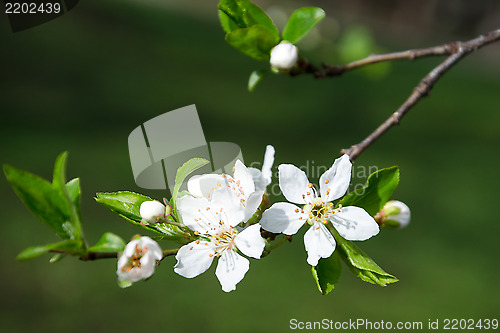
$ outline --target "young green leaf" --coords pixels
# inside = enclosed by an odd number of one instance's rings
[[[286,25],[282,35],[282,39],[288,41],[293,44],[295,44],[301,40],[313,27],[325,17],[325,13],[322,8],[314,7],[305,7],[296,10],[293,12]]]
[[[66,253],[74,255],[82,255],[85,251],[84,246],[82,240],[78,239],[79,240],[66,240],[61,242],[55,243],[39,246],[30,247],[22,251],[16,258],[18,260],[25,260],[32,259],[39,256],[54,250],[60,251],[64,251]]]
[[[219,10],[219,16],[221,24],[226,33],[230,33],[238,29],[247,28],[258,24],[266,27],[275,38],[279,40],[279,32],[269,16],[259,7],[247,0],[221,0],[218,6]]]
[[[150,197],[140,194],[128,191],[121,191],[117,192],[104,193],[102,192],[96,194],[95,200],[129,222],[142,228],[162,235],[172,240],[176,240],[185,237],[185,234],[176,226],[164,223],[148,224],[141,224],[142,219],[140,215],[140,207],[143,202],[152,200]]]
[[[97,243],[93,247],[88,248],[88,252],[119,252],[123,251],[126,245],[122,238],[115,234],[108,232],[103,234]]]
[[[66,208],[65,215],[69,217],[70,227],[72,231],[72,239],[81,238],[82,232],[80,219],[79,204],[75,206],[74,200],[81,195],[78,183],[78,189],[75,189],[75,184],[69,184],[72,189],[72,197],[70,196],[66,182],[66,168],[68,152],[62,152],[56,159],[54,168],[52,185],[56,191],[58,191],[61,198],[62,198]]]
[[[108,208],[119,215],[140,224],[141,219],[140,210],[140,206],[143,202],[152,200],[150,197],[140,194],[128,191],[120,191],[118,192],[113,192],[107,193],[101,192],[96,194],[95,200],[100,204]]]
[[[79,178],[75,178],[66,183],[66,189],[70,199],[73,205],[74,205],[78,212],[80,211],[80,201],[81,193],[80,182]]]
[[[257,85],[264,77],[266,75],[271,71],[267,69],[259,69],[261,70],[256,70],[252,72],[249,78],[248,85],[248,90],[251,92],[255,89]]]
[[[355,244],[343,238],[337,233],[333,227],[329,230],[334,234],[335,239],[337,242],[337,247],[336,252],[338,251],[344,261],[352,272],[363,280],[375,284],[382,286],[386,286],[387,284],[396,282],[399,280],[392,275],[386,272],[369,257]]]
[[[341,273],[341,265],[340,258],[337,252],[335,252],[328,258],[324,258],[320,259],[317,266],[312,266],[312,271],[313,277],[317,284],[319,290],[324,296],[333,290],[335,285],[338,281],[340,277]]]
[[[187,177],[191,173],[209,163],[209,161],[205,159],[201,158],[192,158],[183,164],[177,171],[176,175],[174,188],[172,194],[172,198],[174,202],[178,195],[179,190],[184,181]]]
[[[18,169],[9,165],[4,165],[4,172],[7,179],[20,199],[35,216],[56,232],[58,236],[64,239],[74,238],[75,234],[71,234],[71,228],[66,227],[71,219],[68,212],[65,199],[61,196],[60,191],[56,190],[52,184],[38,176],[23,170]]]
[[[262,25],[253,25],[252,27],[232,31],[226,35],[226,41],[241,52],[255,59],[259,60],[268,61],[270,57],[270,52],[273,47],[279,43],[279,37],[274,36],[268,28]]]
[[[338,203],[344,206],[357,206],[366,210],[369,214],[373,216],[382,209],[385,204],[390,198],[399,183],[399,168],[395,166],[388,168],[379,170],[368,177],[366,184],[362,188],[349,193]]]

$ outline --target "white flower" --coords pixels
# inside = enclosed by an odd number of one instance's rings
[[[199,175],[191,177],[188,182],[188,191],[196,197],[204,197],[210,200],[215,190],[223,188],[229,188],[232,193],[236,196],[244,210],[244,221],[248,220],[256,211],[262,201],[264,190],[256,190],[253,178],[251,174],[244,164],[239,160],[237,160],[234,169],[234,177],[224,174],[211,174]]]
[[[288,42],[282,42],[277,45],[271,50],[270,61],[271,66],[275,68],[287,70],[292,68],[297,63],[298,57],[298,51],[296,46]]]
[[[181,247],[176,256],[177,262],[173,269],[176,273],[187,278],[193,278],[206,271],[210,266],[215,257],[219,257],[216,270],[216,275],[224,291],[228,292],[236,289],[236,284],[242,280],[249,267],[249,260],[237,253],[237,249],[247,256],[259,259],[265,246],[265,242],[260,235],[260,224],[254,224],[240,232],[234,227],[245,220],[245,212],[237,196],[228,188],[222,188],[213,192],[211,201],[204,197],[183,196],[177,200],[177,207],[184,224],[201,237],[199,239]]]
[[[161,260],[163,255],[161,249],[157,243],[147,236],[143,236],[138,239],[134,239],[127,244],[123,252],[119,257],[117,268],[117,273],[119,281],[135,282],[140,280],[149,278],[154,272],[154,268],[156,265],[158,260]]]
[[[404,203],[400,201],[395,200],[391,200],[386,203],[380,212],[375,215],[375,220],[381,224],[381,226],[392,228],[403,228],[407,226],[410,222],[411,217],[411,213],[409,207]]]
[[[272,168],[274,161],[275,148],[271,145],[267,145],[262,168],[261,171],[255,168],[249,167],[248,170],[252,176],[255,186],[256,191],[265,191],[267,186],[271,183],[272,179]]]
[[[378,225],[372,217],[363,209],[355,206],[341,207],[335,210],[332,201],[340,198],[346,193],[350,181],[352,165],[347,154],[334,161],[331,168],[326,171],[320,178],[320,189],[319,194],[308,180],[306,174],[295,166],[288,164],[279,165],[279,183],[282,193],[289,202],[305,205],[301,207],[288,203],[276,203],[263,213],[261,224],[263,229],[275,233],[282,233],[288,235],[294,235],[305,223],[311,226],[304,236],[305,247],[308,254],[307,262],[312,266],[316,266],[320,258],[327,258],[334,252],[336,245],[335,239],[325,225],[330,221],[339,234],[347,240],[365,240],[375,235],[380,231]]]
[[[141,204],[140,209],[140,214],[142,219],[149,223],[154,223],[163,221],[165,218],[166,207],[159,201],[154,200],[152,201],[146,201]]]

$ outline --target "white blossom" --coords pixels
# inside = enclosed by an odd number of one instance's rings
[[[342,197],[346,192],[350,183],[352,165],[347,154],[334,161],[331,168],[326,171],[320,178],[320,188],[319,193],[308,180],[306,174],[295,166],[288,164],[279,165],[279,183],[281,191],[288,201],[302,205],[301,207],[288,203],[276,203],[263,213],[261,224],[263,229],[275,233],[282,233],[288,235],[294,235],[304,223],[311,226],[304,236],[305,247],[308,254],[307,262],[312,266],[316,266],[320,258],[327,258],[334,252],[336,245],[334,237],[325,225],[330,222],[340,235],[347,240],[365,240],[375,235],[379,232],[378,224],[364,209],[353,206],[334,208],[333,201]]]
[[[375,215],[375,220],[385,227],[394,228],[403,228],[409,225],[411,219],[411,215],[410,208],[404,203],[400,201],[395,200],[391,200],[386,203],[380,212]]]
[[[274,161],[275,148],[271,145],[267,145],[264,157],[263,165],[261,170],[255,168],[249,167],[248,170],[252,176],[255,186],[256,191],[265,191],[267,187],[272,181],[272,168]]]
[[[188,182],[188,190],[194,197],[204,197],[208,199],[211,199],[215,190],[223,188],[228,188],[234,195],[244,209],[244,218],[246,222],[256,211],[262,201],[264,190],[256,189],[252,175],[246,166],[239,160],[237,160],[234,167],[234,173],[233,177],[226,174],[213,174],[197,175],[190,178]]]
[[[210,200],[205,197],[197,197],[185,196],[177,199],[177,207],[184,224],[192,230],[200,238],[181,247],[176,256],[177,262],[173,269],[176,273],[187,278],[193,278],[204,272],[209,268],[216,256],[218,260],[216,271],[216,275],[224,291],[228,292],[236,289],[236,284],[242,280],[249,268],[249,260],[237,253],[237,249],[245,255],[254,258],[259,259],[265,246],[265,242],[260,235],[260,224],[254,224],[239,232],[236,226],[240,223],[245,221],[245,209],[240,203],[240,199],[230,188],[224,187],[212,192]]]
[[[282,42],[277,45],[271,50],[270,59],[270,65],[274,68],[285,70],[291,69],[297,63],[298,59],[298,51],[296,46],[288,42]]]
[[[154,269],[157,263],[157,261],[162,259],[162,251],[158,244],[150,238],[146,236],[142,236],[129,242],[126,246],[123,252],[119,257],[117,268],[117,273],[119,281],[135,282],[140,280],[149,278],[154,273]]]
[[[154,200],[148,201],[143,202],[140,206],[140,214],[142,219],[149,223],[155,223],[163,221],[165,218],[166,207],[161,202]]]

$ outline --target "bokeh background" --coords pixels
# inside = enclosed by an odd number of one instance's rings
[[[167,258],[150,280],[122,291],[116,284],[116,261],[81,262],[71,257],[50,265],[48,255],[28,262],[17,262],[14,257],[25,247],[58,241],[56,236],[25,209],[4,178],[0,177],[1,221],[0,328],[1,332],[200,332],[288,332],[290,318],[302,321],[365,319],[373,321],[424,321],[448,318],[499,318],[500,302],[498,288],[499,264],[498,173],[500,162],[500,84],[499,45],[490,45],[463,60],[437,83],[430,97],[420,102],[397,127],[391,130],[356,161],[356,168],[401,166],[401,183],[394,196],[412,207],[412,224],[402,231],[383,230],[378,236],[359,245],[387,271],[397,276],[401,282],[383,288],[365,283],[345,270],[335,291],[324,297],[318,292],[307,263],[301,234],[260,261],[254,260],[244,280],[229,294],[223,293],[212,269],[191,281],[173,273],[174,257]],[[436,58],[397,62],[376,70],[351,72],[335,79],[315,80],[310,77],[267,77],[252,94],[245,89],[250,71],[267,66],[243,56],[226,44],[217,18],[216,1],[85,1],[58,19],[29,30],[12,34],[4,14],[0,23],[2,73],[0,83],[0,161],[50,178],[54,159],[60,151],[69,150],[68,177],[81,177],[83,193],[81,208],[88,242],[95,243],[103,232],[111,231],[126,239],[140,231],[94,202],[93,195],[97,191],[134,190],[159,198],[166,193],[139,189],[134,183],[127,148],[128,133],[148,119],[186,105],[196,104],[208,141],[226,141],[240,144],[246,162],[261,161],[267,143],[276,147],[276,163],[329,166],[342,149],[360,141],[403,102],[420,79],[441,60]],[[315,61],[338,62],[376,50],[395,51],[469,38],[498,27],[500,11],[497,1],[376,1],[329,2],[328,1],[255,1],[272,15],[280,29],[294,8],[310,5],[324,6],[328,17],[302,44],[304,54]],[[361,171],[352,182],[359,183],[367,177]],[[352,44],[349,53],[339,47]],[[176,246],[163,242],[163,249]]]

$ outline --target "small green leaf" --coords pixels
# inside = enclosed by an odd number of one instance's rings
[[[49,261],[50,263],[54,263],[58,262],[67,256],[66,255],[65,253],[57,253],[51,257]]]
[[[123,217],[127,218],[138,223],[141,221],[140,210],[140,205],[144,202],[154,200],[149,197],[144,195],[128,191],[120,191],[116,192],[104,193],[105,192],[96,193],[96,197],[95,200],[100,204],[108,208],[112,211]]]
[[[176,240],[185,237],[185,234],[176,226],[164,223],[148,224],[141,224],[142,219],[140,215],[140,207],[143,202],[154,200],[144,195],[128,191],[120,191],[118,192],[111,192],[107,193],[101,192],[96,194],[95,200],[100,204],[106,207],[126,220],[131,223],[149,231],[163,235],[167,239]]]
[[[395,166],[388,168],[379,170],[368,177],[366,184],[362,188],[349,193],[338,203],[344,206],[357,206],[366,210],[369,214],[373,216],[380,211],[389,199],[399,183],[399,168]]]
[[[273,47],[278,44],[279,40],[280,39],[275,37],[268,28],[262,25],[253,25],[251,27],[232,31],[226,35],[226,41],[241,52],[255,59],[259,60],[268,61],[270,57],[270,52]]]
[[[312,273],[315,280],[317,284],[319,290],[324,296],[333,290],[335,285],[338,281],[340,277],[341,273],[341,265],[340,258],[337,252],[335,252],[328,258],[324,258],[320,259],[317,266],[312,266]]]
[[[279,32],[269,16],[259,7],[247,0],[221,0],[218,6],[219,10],[219,16],[221,24],[226,33],[230,33],[238,29],[251,27],[258,24],[264,26],[269,29],[274,38],[279,40]]]
[[[84,251],[83,244],[82,240],[64,240],[66,241],[39,246],[30,247],[22,251],[16,258],[18,260],[26,260],[34,258],[54,250],[63,251],[66,253],[74,255],[82,255]]]
[[[120,288],[126,288],[131,286],[132,284],[132,282],[125,280],[118,280],[118,284]]]
[[[123,251],[126,245],[122,238],[112,233],[108,232],[104,233],[97,243],[93,247],[88,248],[88,252],[119,252]]]
[[[67,192],[71,201],[78,211],[80,211],[80,201],[81,193],[80,182],[79,178],[75,178],[66,183],[66,186]]]
[[[4,165],[4,172],[7,179],[20,199],[34,215],[57,233],[57,235],[64,239],[71,239],[74,235],[70,233],[71,228],[66,227],[70,222],[71,218],[68,211],[65,199],[61,196],[60,191],[54,188],[51,183],[33,174],[23,170],[18,169],[9,165]]]
[[[65,215],[69,217],[70,227],[72,239],[81,238],[81,226],[79,209],[79,202],[76,206],[73,201],[80,196],[79,182],[78,185],[78,189],[75,189],[75,184],[71,184],[73,197],[70,197],[66,181],[66,168],[68,153],[63,151],[56,159],[54,168],[52,185],[56,191],[58,191],[61,198],[62,198],[66,208]]]
[[[174,202],[175,202],[180,188],[187,176],[196,170],[211,162],[207,160],[202,158],[192,158],[183,164],[177,171],[175,179],[175,183],[174,188],[172,194],[172,198]]]
[[[289,41],[290,43],[295,44],[301,40],[313,27],[325,17],[325,13],[322,8],[314,7],[305,7],[296,10],[293,12],[286,25],[282,35],[283,40]]]
[[[339,251],[342,258],[352,272],[363,280],[375,284],[382,286],[386,286],[387,284],[396,282],[399,280],[392,275],[386,272],[369,257],[356,245],[340,236],[332,226],[330,229],[334,235],[337,242],[337,251]]]
[[[264,77],[266,75],[271,71],[267,69],[259,69],[261,70],[256,70],[252,72],[249,78],[248,85],[248,90],[251,92],[255,89],[257,85]]]

